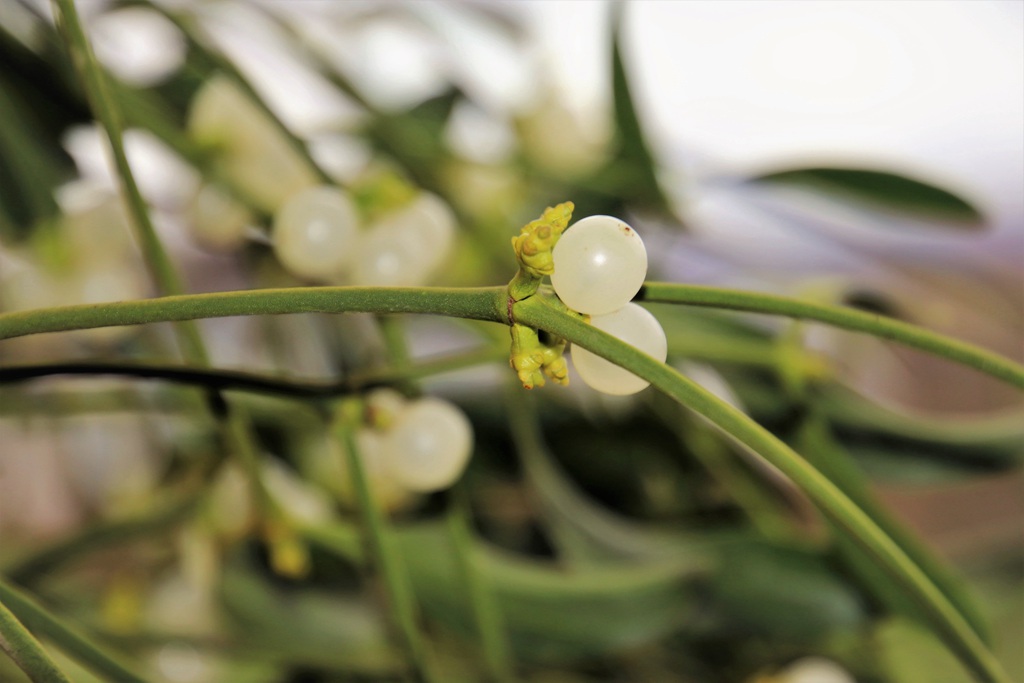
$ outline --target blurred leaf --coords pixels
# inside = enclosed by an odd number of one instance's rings
[[[782,184],[817,191],[841,200],[845,199],[919,219],[941,221],[941,225],[951,225],[964,229],[977,229],[983,227],[984,217],[974,205],[950,191],[922,181],[893,173],[861,169],[822,167],[813,167],[771,172],[752,178],[752,182]]]
[[[0,64],[4,65],[0,73],[0,211],[4,218],[0,224],[16,231],[12,238],[24,237],[35,224],[56,215],[58,209],[53,194],[55,187],[73,175],[73,165],[62,147],[60,138],[67,126],[90,118],[71,94],[65,90],[57,68],[20,44],[4,31],[0,29]]]
[[[866,619],[865,608],[856,592],[829,569],[820,556],[803,551],[760,543],[731,544],[722,555],[720,569],[713,574],[712,594],[726,616],[728,629],[738,628],[779,639],[813,642],[825,635],[856,628]]]
[[[848,430],[862,430],[904,439],[951,446],[962,446],[967,451],[978,454],[991,453],[993,457],[1000,454],[1010,458],[1024,454],[1024,420],[1019,413],[976,417],[932,416],[895,410],[873,402],[851,390],[838,386],[822,389],[815,400],[833,424]]]
[[[552,457],[540,433],[535,397],[516,391],[509,395],[507,416],[527,480],[542,507],[543,519],[558,547],[560,559],[574,564],[591,565],[627,560],[646,561],[662,559],[692,552],[693,535],[664,525],[644,524],[621,515],[609,508],[601,505],[584,493]]]
[[[822,387],[814,401],[833,426],[836,438],[875,478],[919,484],[956,480],[966,473],[986,473],[1018,466],[1024,459],[1024,422],[1019,413],[977,417],[932,416],[901,411],[879,405],[842,386]]]
[[[478,556],[488,584],[492,586],[511,641],[519,657],[535,661],[561,661],[599,655],[653,641],[664,636],[693,617],[697,607],[689,580],[707,571],[709,550],[695,547],[683,557],[667,561],[568,572],[551,563],[532,560],[480,544]],[[437,524],[421,524],[399,531],[403,558],[417,558],[407,565],[411,579],[428,615],[462,633],[472,633],[472,617],[448,535]]]
[[[331,591],[276,584],[260,577],[252,571],[235,567],[226,572],[221,587],[222,598],[228,611],[235,619],[235,629],[243,635],[246,647],[261,646],[266,658],[278,661],[368,672],[394,672],[402,661],[388,643],[386,628],[378,611],[363,599]]]
[[[645,137],[636,106],[635,97],[623,59],[622,46],[622,14],[625,3],[612,3],[611,74],[615,127],[618,146],[617,152],[595,178],[598,186],[612,191],[626,203],[634,203],[660,211],[667,211],[669,206],[658,181],[655,162]]]
[[[893,683],[919,683],[923,681],[930,683],[970,683],[975,679],[965,671],[959,660],[930,633],[915,623],[900,619],[892,619],[883,624],[876,632],[876,639],[879,644],[881,659],[888,674],[887,680]]]

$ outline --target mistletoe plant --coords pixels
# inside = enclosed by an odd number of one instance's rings
[[[572,201],[548,208],[511,238],[512,250],[487,256],[514,274],[506,286],[424,287],[431,274],[453,269],[456,228],[464,220],[388,132],[389,117],[380,113],[369,133],[406,165],[406,180],[387,172],[351,188],[340,188],[229,63],[206,51],[223,75],[204,83],[189,114],[187,143],[139,113],[148,109],[103,71],[92,52],[73,0],[57,0],[57,22],[94,114],[108,137],[132,227],[158,296],[106,303],[83,303],[0,313],[0,341],[33,335],[172,322],[183,363],[171,365],[121,360],[0,366],[0,385],[70,374],[149,378],[199,388],[188,409],[210,423],[229,462],[210,457],[179,494],[133,521],[109,523],[7,563],[0,581],[0,646],[31,680],[70,680],[41,639],[104,680],[146,680],[142,665],[89,629],[57,614],[31,592],[45,572],[103,544],[188,524],[213,507],[224,471],[238,473],[250,508],[237,531],[220,530],[219,543],[242,538],[258,543],[274,576],[300,585],[317,575],[318,556],[327,552],[380,579],[391,633],[381,654],[350,655],[361,666],[417,680],[451,680],[453,665],[444,659],[423,614],[430,611],[438,622],[465,611],[481,647],[480,666],[490,680],[512,680],[523,671],[522,643],[544,642],[538,624],[558,630],[564,596],[584,596],[623,613],[624,631],[601,636],[615,645],[671,633],[679,617],[660,600],[691,572],[706,578],[707,568],[681,567],[648,549],[621,552],[650,561],[632,574],[600,566],[583,582],[505,560],[476,539],[464,474],[474,452],[477,426],[457,404],[424,393],[419,380],[458,369],[508,361],[523,390],[569,383],[568,348],[579,378],[605,394],[632,394],[648,387],[711,424],[731,443],[785,476],[824,518],[848,571],[862,577],[873,600],[924,625],[981,681],[1009,682],[970,600],[942,566],[887,517],[821,431],[808,426],[802,448],[794,447],[666,362],[673,342],[648,304],[746,312],[823,323],[936,354],[1024,390],[1024,367],[996,354],[907,323],[855,309],[726,288],[647,281],[647,253],[637,231],[620,219],[598,214],[574,221]],[[186,295],[181,276],[159,237],[124,150],[125,118],[149,125],[205,173],[194,207],[198,239],[217,248],[237,248],[254,218],[273,226],[261,236],[284,271],[312,285]],[[389,364],[320,384],[215,368],[197,319],[275,315],[373,313],[389,351]],[[306,470],[345,506],[358,510],[359,524],[333,517],[313,498],[299,511],[281,502],[292,481],[264,461],[254,404],[239,398],[250,393],[315,407],[314,416],[295,410],[303,434],[325,434],[322,453],[309,455]],[[541,452],[538,418],[518,387],[502,413],[523,453],[523,467],[543,483],[564,529],[581,530],[573,514],[582,511],[621,549],[639,541],[560,484]],[[432,361],[412,361],[403,342],[404,314],[482,321],[499,331],[500,342]],[[707,469],[717,475],[767,539],[782,515],[764,513],[764,491],[717,450],[701,447]],[[249,181],[256,140],[275,138],[285,182]],[[403,510],[440,491],[444,522],[399,522]],[[315,630],[303,633],[303,661],[332,662],[322,651],[338,645]],[[265,617],[288,613],[259,587],[235,604],[242,612],[252,602]],[[624,134],[640,134],[629,109],[619,112]],[[642,143],[618,162],[650,162]],[[663,200],[651,173],[645,191],[653,207]],[[522,612],[559,606],[549,620]],[[167,14],[198,45],[186,20]],[[673,542],[689,551],[703,546],[673,536]],[[624,78],[616,47],[616,79]]]

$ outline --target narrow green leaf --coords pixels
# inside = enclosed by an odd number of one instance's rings
[[[730,627],[789,641],[814,642],[826,633],[834,635],[843,631],[849,632],[863,625],[867,617],[865,607],[856,592],[833,573],[817,554],[764,543],[749,542],[730,546],[724,551],[720,567],[711,577],[711,592],[723,610]]]
[[[135,673],[116,656],[83,634],[76,628],[53,615],[35,600],[18,589],[0,580],[0,610],[4,610],[4,603],[24,623],[38,633],[43,634],[69,655],[93,671],[109,677],[112,680],[127,683],[142,683],[143,679]],[[54,674],[48,674],[34,680],[44,681],[48,683],[68,680]],[[11,634],[4,633],[4,625],[0,624],[0,641]],[[0,622],[4,621],[5,617],[0,611]]]
[[[712,542],[696,544],[681,558],[641,564],[567,571],[557,566],[478,545],[481,568],[493,588],[511,640],[519,657],[535,661],[563,661],[632,647],[661,638],[694,615],[698,603],[689,579],[709,571]],[[418,558],[410,565],[411,577],[426,610],[435,619],[462,633],[471,632],[472,613],[455,566],[454,552],[443,530],[435,524],[421,524],[403,529],[399,535],[403,556]]]
[[[658,181],[655,161],[645,136],[636,105],[635,95],[623,57],[622,32],[622,16],[625,3],[615,2],[612,6],[611,61],[611,77],[615,127],[618,145],[617,153],[599,175],[623,200],[663,211],[667,210],[668,204]]]
[[[951,226],[964,229],[976,229],[984,227],[984,216],[976,206],[953,192],[921,180],[889,172],[853,168],[811,167],[766,173],[753,178],[752,182],[788,185],[819,192],[837,199],[858,202],[871,207],[926,220],[936,221],[937,226]]]
[[[40,644],[5,605],[3,601],[0,601],[0,647],[31,680],[37,683],[70,683],[70,679],[60,670]]]

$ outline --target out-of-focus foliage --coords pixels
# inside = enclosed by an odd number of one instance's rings
[[[596,680],[783,681],[785,666],[812,654],[836,660],[861,681],[969,680],[925,628],[920,614],[837,528],[830,527],[772,468],[653,392],[618,401],[575,385],[528,396],[507,389],[505,360],[472,355],[508,335],[473,323],[305,315],[204,324],[214,367],[241,368],[292,380],[344,380],[381,371],[406,395],[444,394],[470,416],[476,443],[469,469],[454,490],[422,497],[382,488],[374,493],[387,504],[387,538],[408,575],[417,625],[437,680]],[[571,198],[578,216],[605,213],[630,218],[665,256],[652,265],[676,280],[667,255],[687,230],[687,208],[676,205],[629,72],[630,49],[620,30],[629,6],[616,6],[608,43],[608,135],[582,130],[554,94],[539,86],[529,104],[502,110],[483,96],[448,37],[463,25],[520,55],[527,39],[515,15],[485,3],[333,3],[165,3],[80,3],[90,26],[128,8],[166,19],[184,50],[181,63],[156,83],[112,79],[113,98],[124,115],[131,159],[159,233],[193,292],[300,285],[273,256],[271,226],[279,189],[331,182],[353,197],[366,231],[426,192],[442,199],[458,226],[445,267],[430,277],[433,284],[477,285],[506,283],[515,270],[509,238],[544,207]],[[162,382],[66,378],[0,386],[0,575],[34,593],[45,607],[130,661],[149,679],[180,682],[396,680],[409,674],[409,661],[380,568],[370,558],[334,430],[328,425],[332,399],[213,392]],[[1020,401],[992,414],[948,417],[876,402],[843,380],[844,349],[814,347],[807,327],[682,307],[652,306],[669,337],[669,361],[793,445],[860,505],[875,514],[982,634],[995,604],[1020,598],[1020,586],[991,578],[1020,571],[1020,547],[964,562],[992,588],[980,602],[960,571],[946,568],[876,500],[872,487],[952,483],[1019,469],[1024,448]],[[0,12],[0,311],[142,297],[150,293],[104,161],[103,135],[82,133],[96,153],[89,168],[71,130],[93,119],[59,31],[35,3],[7,0]],[[819,199],[973,233],[984,229],[984,210],[955,191],[877,168],[849,168],[838,162],[734,179],[740,186],[797,188]],[[0,366],[56,361],[173,362],[177,357],[168,331],[156,326],[0,343]],[[356,44],[413,36],[433,59],[448,63],[439,86],[410,102],[390,103],[359,71],[360,52],[326,49],[323,30]],[[248,514],[259,504],[247,475],[262,480],[308,551],[308,573],[276,571],[273,541]],[[341,103],[324,121],[294,121],[267,89],[297,72],[271,68],[279,58]],[[193,240],[188,233],[200,185],[212,186],[246,223],[229,240]],[[259,450],[255,476],[230,462],[216,424],[222,401],[249,418]],[[219,137],[197,134],[196,96],[214,82],[231,82],[238,107],[218,112]],[[905,314],[888,293],[858,291],[855,282],[834,297],[887,316]],[[492,157],[468,154],[466,112],[506,148]],[[459,372],[413,376],[408,365],[445,349]],[[236,20],[252,32],[247,51],[224,25]],[[147,174],[146,144],[171,161]],[[229,145],[246,146],[245,164],[225,163]],[[5,657],[0,680],[23,680]],[[487,642],[487,618],[497,622],[498,644]],[[990,639],[1012,637],[997,619]],[[48,633],[48,644],[68,652],[68,643]],[[92,675],[63,660],[77,681]]]

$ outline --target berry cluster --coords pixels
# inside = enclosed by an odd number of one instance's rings
[[[641,238],[627,223],[609,216],[591,216],[574,223],[562,235],[552,250],[553,269],[551,282],[556,294],[571,309],[589,315],[593,326],[629,344],[660,361],[667,358],[667,339],[657,319],[644,308],[630,302],[642,286],[647,273],[647,253]],[[649,385],[647,381],[582,348],[573,348],[572,359],[577,372],[585,383],[601,392],[616,395],[626,395],[638,392]]]
[[[381,387],[366,395],[364,424],[356,431],[356,446],[369,484],[379,502],[389,508],[402,507],[414,494],[429,493],[446,489],[457,481],[467,466],[473,447],[473,433],[470,421],[456,405],[435,396],[410,400],[395,390]],[[351,486],[345,485],[346,495],[351,496]]]
[[[271,238],[275,256],[285,269],[299,279],[323,283],[374,286],[415,286],[429,281],[449,255],[454,243],[456,220],[451,210],[437,195],[407,192],[370,212],[361,211],[349,193],[336,186],[320,184],[302,160],[297,158],[270,121],[231,82],[215,79],[205,84],[193,103],[188,126],[194,139],[211,151],[213,167],[259,209],[273,215]],[[227,251],[245,243],[247,227],[253,223],[252,212],[214,186],[203,185],[193,200],[191,226],[197,241],[206,246]],[[366,225],[366,213],[373,213],[373,223]]]

